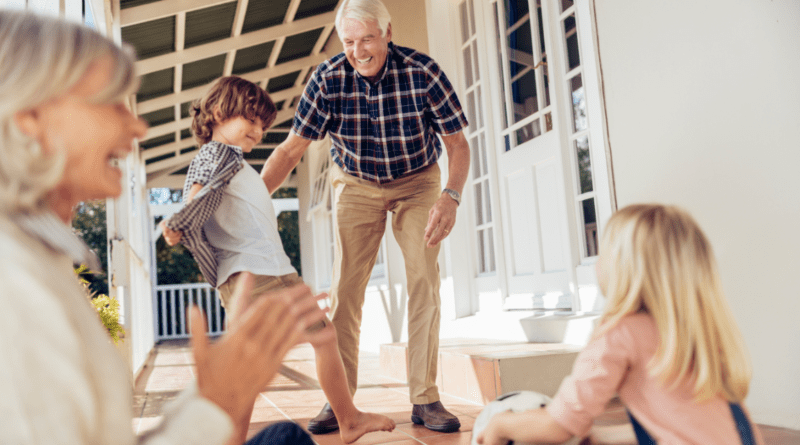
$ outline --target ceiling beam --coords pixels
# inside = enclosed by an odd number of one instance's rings
[[[301,70],[306,67],[319,64],[328,59],[327,53],[320,53],[278,65],[274,67],[258,70],[240,75],[240,77],[251,81],[255,83],[265,78],[269,78],[282,75]],[[137,102],[137,109],[140,114],[144,114],[172,106],[177,103],[179,104],[199,98],[208,90],[210,83],[194,88],[148,100]],[[271,96],[275,102],[282,99],[275,99],[286,89]],[[302,87],[299,92],[288,97],[292,97],[302,94]],[[288,91],[294,91],[297,89],[292,89]]]
[[[142,60],[136,62],[137,75],[142,75],[158,71],[179,65],[201,60],[231,51],[249,47],[281,38],[288,35],[293,35],[327,26],[335,20],[335,12],[313,16],[300,20],[229,38],[216,41],[175,52]]]
[[[156,2],[120,10],[121,26],[128,26],[175,15],[181,12],[187,12],[213,6],[231,2],[236,0],[164,0]]]

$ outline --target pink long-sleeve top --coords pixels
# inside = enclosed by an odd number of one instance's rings
[[[546,409],[559,424],[576,436],[583,436],[589,431],[594,418],[602,413],[611,398],[618,394],[623,404],[660,445],[695,444],[714,445],[728,445],[741,443],[728,402],[721,396],[699,404],[693,400],[690,386],[686,384],[670,391],[648,372],[647,365],[658,347],[659,336],[655,322],[649,314],[635,314],[624,318],[614,327],[601,336],[592,340],[577,358],[571,375],[563,381],[553,401]],[[756,444],[763,444],[763,440],[756,426],[751,423]]]

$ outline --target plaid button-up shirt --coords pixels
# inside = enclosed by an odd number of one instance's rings
[[[209,242],[203,229],[204,224],[218,208],[223,197],[225,188],[236,173],[242,169],[243,155],[241,148],[224,144],[216,141],[211,141],[201,147],[197,155],[190,164],[185,181],[183,198],[185,206],[166,221],[167,228],[183,232],[180,242],[189,249],[204,277],[213,287],[217,287],[217,251]],[[196,194],[192,200],[187,202],[189,192],[194,183],[202,184],[203,188]]]
[[[357,177],[377,183],[386,183],[437,162],[442,150],[437,134],[452,135],[466,128],[468,122],[453,88],[444,73],[433,59],[412,49],[395,45],[389,42],[385,71],[379,81],[373,85],[356,71],[342,53],[321,64],[311,77],[298,105],[293,124],[294,132],[305,139],[320,140],[329,132],[332,140],[332,159],[346,172]]]

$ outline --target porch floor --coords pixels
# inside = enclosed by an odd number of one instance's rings
[[[375,444],[410,445],[466,445],[470,443],[474,421],[482,409],[482,405],[442,394],[442,403],[459,418],[462,426],[459,432],[449,434],[437,433],[413,424],[410,419],[411,407],[408,398],[408,388],[405,383],[381,375],[378,354],[362,352],[360,356],[359,387],[354,400],[359,409],[388,415],[398,426],[392,433],[380,432],[367,434],[355,443],[360,445]],[[325,401],[325,397],[317,382],[313,350],[309,345],[301,345],[288,353],[277,377],[264,390],[257,401],[251,421],[250,435],[275,422],[291,420],[304,427],[318,413]],[[164,404],[173,399],[194,378],[193,359],[187,340],[163,341],[156,346],[136,384],[134,394],[134,430],[140,433],[155,426],[159,421]],[[617,403],[612,402],[603,416],[596,420],[592,438],[582,444],[597,443],[623,444],[635,443],[624,409]],[[767,445],[800,445],[800,431],[766,426],[760,426]],[[311,436],[318,445],[343,444],[337,433]]]

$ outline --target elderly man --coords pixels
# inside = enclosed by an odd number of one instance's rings
[[[408,288],[409,378],[410,399],[413,406],[412,421],[435,431],[450,432],[460,429],[460,421],[442,406],[436,383],[440,314],[438,253],[440,243],[454,226],[461,191],[469,171],[469,147],[462,131],[467,125],[467,120],[450,82],[433,59],[412,49],[393,45],[389,12],[380,0],[344,0],[338,11],[335,24],[345,51],[321,64],[310,79],[299,103],[290,135],[270,156],[261,175],[271,193],[280,185],[299,161],[311,142],[330,135],[332,142],[331,155],[335,164],[331,173],[337,221],[337,243],[331,292],[334,325],[351,392],[356,392],[360,325],[366,287],[385,231],[387,211],[393,214],[393,232],[405,258]],[[308,430],[318,434],[337,430],[338,423],[327,403],[321,413],[309,423]],[[437,134],[441,137],[448,154],[448,179],[446,187],[442,190],[438,162],[442,149]]]

